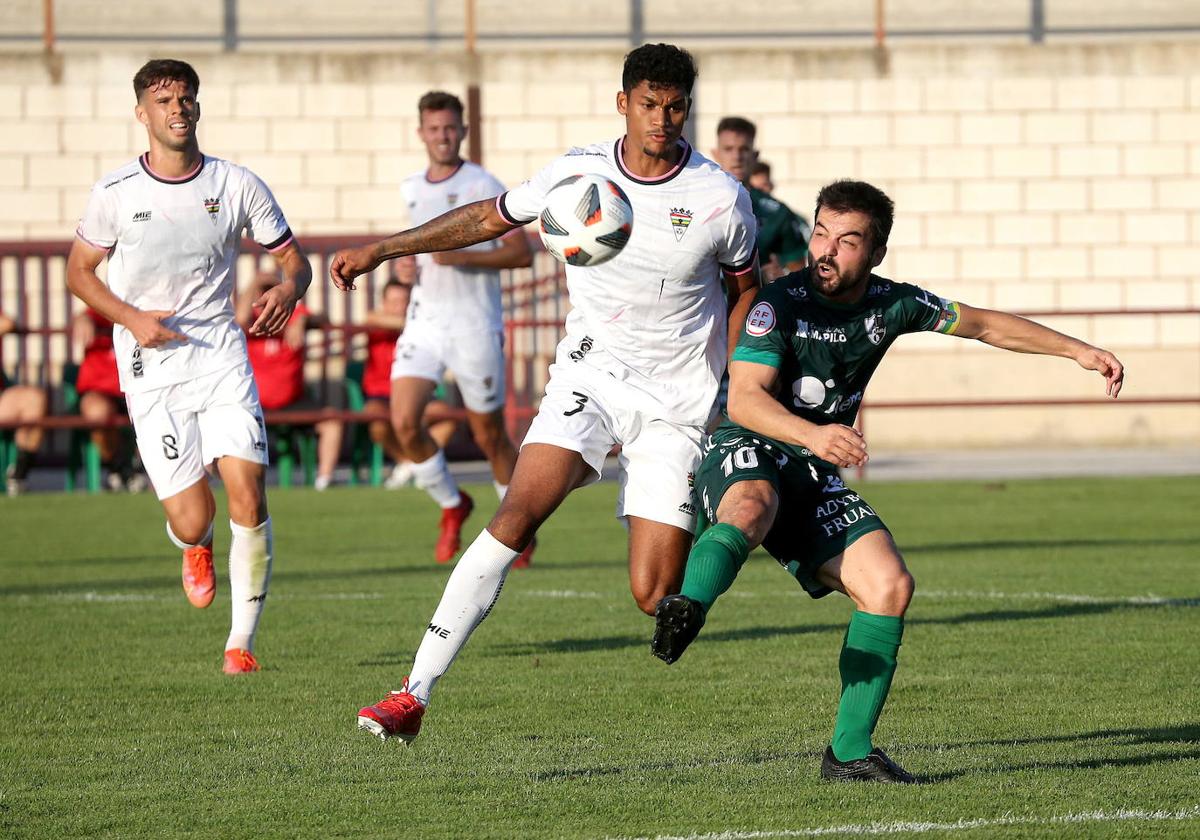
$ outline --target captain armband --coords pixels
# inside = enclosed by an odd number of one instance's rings
[[[958,328],[961,318],[960,305],[956,302],[939,298],[940,310],[937,321],[933,329],[938,332],[953,335]]]

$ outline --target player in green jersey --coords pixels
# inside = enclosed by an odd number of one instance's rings
[[[695,481],[701,516],[699,535],[689,555],[682,592],[659,601],[651,652],[672,664],[698,634],[714,602],[731,585],[751,549],[762,544],[815,599],[837,589],[855,604],[839,660],[842,689],[832,740],[823,757],[821,775],[828,779],[911,783],[915,779],[873,745],[871,737],[890,688],[914,582],[886,526],[868,503],[843,483],[836,468],[864,465],[868,456],[864,437],[852,427],[867,383],[890,345],[903,333],[932,330],[1018,352],[1062,356],[1104,376],[1108,396],[1117,397],[1123,384],[1124,368],[1113,354],[1020,317],[945,300],[913,285],[898,283],[871,274],[884,258],[893,216],[892,201],[878,189],[860,181],[838,181],[823,188],[818,196],[809,267],[779,279],[759,292],[731,361],[728,417],[709,438]]]
[[[758,245],[764,280],[771,281],[785,273],[803,267],[807,248],[808,224],[804,219],[768,192],[754,187],[750,180],[758,155],[755,145],[756,127],[751,121],[739,116],[727,116],[718,121],[716,146],[712,151],[712,157],[726,172],[745,185],[751,198],[753,212],[759,224]]]

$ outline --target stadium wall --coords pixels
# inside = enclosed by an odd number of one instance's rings
[[[1200,41],[1115,40],[1102,43],[1029,44],[937,42],[893,46],[884,54],[861,47],[788,49],[696,48],[700,69],[694,127],[699,149],[709,150],[718,118],[738,113],[759,123],[758,147],[773,167],[779,197],[807,215],[818,186],[836,177],[860,177],[879,184],[896,198],[898,217],[883,274],[977,305],[1019,310],[1178,309],[1200,306]],[[193,61],[202,77],[202,148],[252,167],[271,185],[299,234],[390,232],[400,223],[397,182],[425,162],[415,134],[415,99],[433,86],[463,93],[467,67],[459,54],[427,51],[405,53],[277,51],[172,53]],[[132,119],[131,75],[144,60],[165,51],[121,47],[63,52],[60,83],[53,83],[42,56],[24,51],[0,57],[0,239],[69,238],[92,181],[144,149],[144,130]],[[613,105],[623,49],[539,49],[481,54],[484,164],[513,184],[569,145],[619,135],[622,125]],[[872,422],[871,441],[878,446],[1200,442],[1200,408],[1134,407],[895,412]],[[903,338],[876,378],[870,397],[876,400],[1099,396],[1099,381],[1065,361],[1022,358],[934,335]],[[1129,363],[1129,397],[1200,395],[1200,315],[1042,319],[1115,351]]]

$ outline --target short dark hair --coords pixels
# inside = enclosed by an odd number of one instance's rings
[[[750,172],[751,175],[765,174],[769,179],[771,174],[771,168],[768,162],[759,160],[753,165]]]
[[[425,112],[430,111],[452,110],[457,114],[461,123],[464,113],[464,107],[462,101],[456,96],[448,92],[435,90],[428,92],[421,97],[418,103],[418,113],[421,118]]]
[[[725,116],[718,123],[716,132],[718,135],[724,132],[728,131],[743,135],[747,135],[753,143],[756,137],[756,127],[754,123],[744,117],[736,116]]]
[[[642,81],[648,82],[651,89],[674,87],[681,89],[689,98],[698,73],[693,57],[687,50],[669,44],[660,43],[643,45],[634,49],[625,56],[622,78],[622,88],[627,94]]]
[[[164,84],[179,81],[189,85],[194,94],[198,94],[200,84],[198,75],[192,66],[186,62],[172,59],[154,59],[143,65],[133,77],[133,85],[135,96],[139,101],[143,91],[157,88]]]
[[[841,179],[828,184],[821,189],[817,198],[814,220],[823,206],[837,212],[863,212],[871,218],[870,230],[873,248],[886,245],[893,224],[894,212],[894,203],[883,191],[868,183],[849,179]]]

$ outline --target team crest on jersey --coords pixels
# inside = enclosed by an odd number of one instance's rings
[[[217,216],[220,210],[220,198],[206,198],[204,201],[204,206],[214,225],[217,223]]]
[[[776,320],[775,311],[770,303],[764,301],[757,303],[747,317],[746,324],[746,331],[750,336],[759,337],[767,334],[774,328]]]
[[[873,313],[864,320],[864,326],[867,332],[867,336],[873,345],[880,345],[886,335],[886,329],[884,319],[882,313]]]
[[[446,197],[448,206],[453,207],[457,207],[458,193],[448,193]]]
[[[680,208],[672,208],[670,211],[670,219],[677,242],[681,240],[691,223],[693,216],[693,212],[689,210]]]

